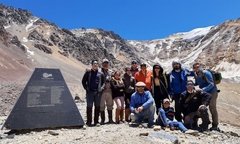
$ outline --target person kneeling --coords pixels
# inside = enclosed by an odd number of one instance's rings
[[[131,97],[130,107],[131,113],[131,117],[132,123],[142,124],[140,123],[144,120],[147,120],[148,122],[148,126],[149,128],[153,128],[154,124],[154,112],[155,114],[154,100],[150,92],[144,90],[146,85],[145,83],[141,82],[137,82],[135,86],[136,86],[136,92],[133,93]]]
[[[184,116],[184,123],[187,128],[194,129],[198,129],[201,131],[203,131],[208,130],[208,126],[210,123],[207,106],[209,105],[211,99],[211,95],[201,90],[195,90],[193,81],[189,80],[187,83],[187,91],[183,92],[180,96],[180,103],[182,108],[181,109]],[[202,120],[202,124],[198,126],[198,118],[201,118]]]

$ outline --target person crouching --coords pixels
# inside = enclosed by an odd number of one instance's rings
[[[210,123],[208,111],[207,107],[209,104],[211,99],[211,95],[201,90],[195,90],[193,81],[192,80],[188,80],[187,83],[187,90],[180,95],[180,103],[182,112],[184,116],[184,123],[187,128],[194,129],[198,129],[201,131],[203,131],[208,130],[208,126]],[[202,120],[202,124],[198,126],[198,118],[201,118]]]
[[[133,93],[131,97],[130,107],[131,113],[131,117],[132,123],[142,124],[140,123],[144,120],[147,120],[148,122],[148,126],[149,128],[153,128],[154,124],[154,115],[155,111],[154,100],[151,94],[148,90],[146,91],[144,90],[146,86],[146,84],[142,82],[137,82],[135,86],[136,88],[136,92]]]

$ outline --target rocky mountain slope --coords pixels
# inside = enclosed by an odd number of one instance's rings
[[[124,64],[129,63],[133,59],[139,61],[146,62],[151,66],[155,63],[159,63],[163,65],[166,70],[170,72],[171,66],[171,62],[176,59],[181,61],[185,66],[190,68],[192,63],[196,61],[202,62],[208,67],[222,72],[224,78],[237,81],[240,81],[240,20],[235,20],[227,21],[217,26],[212,26],[204,28],[198,28],[189,32],[177,33],[163,39],[143,41],[129,40],[125,40],[118,35],[111,31],[105,31],[101,29],[87,29],[83,28],[71,30],[60,28],[54,24],[40,18],[35,17],[29,12],[25,10],[8,7],[1,5],[0,8],[0,26],[1,36],[0,34],[1,55],[2,59],[10,55],[9,52],[14,54],[6,61],[0,60],[0,68],[7,72],[6,67],[12,67],[8,65],[13,65],[23,70],[28,71],[37,66],[44,67],[51,67],[64,58],[63,62],[72,61],[77,65],[88,65],[92,59],[96,58],[101,61],[104,58],[108,58],[114,66],[119,68],[124,66]],[[49,60],[42,60],[42,56]],[[56,63],[50,59],[55,59]],[[62,67],[60,63],[58,67]],[[20,51],[16,53],[15,51]]]
[[[138,51],[147,54],[147,57],[151,57],[152,62],[159,62],[169,70],[170,63],[174,60],[179,60],[187,67],[191,67],[192,63],[197,61],[203,63],[208,68],[214,69],[222,72],[224,78],[233,80],[240,81],[240,20],[235,20],[227,21],[221,24],[216,26],[212,26],[204,28],[198,28],[188,32],[174,34],[166,38],[157,40],[143,41],[127,41],[131,44],[138,48]]]
[[[70,70],[69,65],[77,67],[76,71],[84,71],[85,67],[89,64],[91,60],[96,59],[100,61],[104,58],[108,58],[116,67],[122,67],[124,63],[129,63],[132,59],[139,60],[132,47],[118,35],[113,32],[105,31],[100,29],[92,30],[86,30],[82,29],[70,31],[70,30],[60,28],[54,24],[40,18],[35,17],[29,12],[25,10],[8,7],[0,4],[0,29],[1,33],[0,37],[1,53],[0,65],[1,73],[7,73],[0,78],[2,79],[9,79],[6,74],[10,72],[16,74],[18,73],[13,71],[22,69],[23,73],[30,70],[31,72],[34,67],[51,67],[62,68],[64,72]],[[13,77],[14,79],[19,77]]]

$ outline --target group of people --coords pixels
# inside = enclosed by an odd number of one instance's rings
[[[107,106],[108,119],[108,123],[114,123],[119,124],[125,121],[137,124],[141,124],[144,120],[148,123],[148,127],[152,127],[155,125],[159,125],[163,127],[170,127],[170,129],[179,129],[183,132],[185,132],[189,129],[196,129],[202,131],[204,131],[208,129],[209,124],[211,124],[208,113],[208,106],[212,116],[212,126],[209,130],[219,130],[218,125],[218,115],[216,105],[218,94],[217,88],[212,75],[208,70],[204,70],[200,63],[194,63],[192,72],[182,68],[181,63],[177,61],[172,61],[172,70],[170,73],[166,73],[160,64],[156,64],[152,67],[152,71],[148,70],[145,63],[140,64],[140,70],[139,65],[136,61],[132,61],[131,66],[124,68],[125,72],[122,76],[122,71],[112,71],[110,68],[110,63],[108,59],[103,59],[101,66],[100,68],[98,60],[93,60],[91,69],[86,70],[82,80],[82,85],[86,91],[87,109],[87,118],[86,125],[91,126],[96,126],[101,124],[105,124],[105,109]],[[114,101],[116,105],[115,116],[115,122],[113,119],[113,105]],[[93,104],[94,106],[94,120],[92,124],[92,114]],[[202,118],[202,124],[198,125],[198,119]],[[158,116],[156,120],[154,119],[155,111]],[[189,77],[194,77],[195,81],[189,80]],[[169,105],[174,101],[174,108]],[[101,117],[101,121],[99,123],[99,116]],[[198,85],[198,89],[194,88]]]

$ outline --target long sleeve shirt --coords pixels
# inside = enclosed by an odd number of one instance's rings
[[[141,106],[143,106],[143,110],[146,109],[148,109],[152,104],[153,106],[154,100],[150,92],[148,91],[143,91],[145,92],[141,94],[137,92],[133,93],[131,97],[130,108],[133,113],[136,107],[137,108]]]

